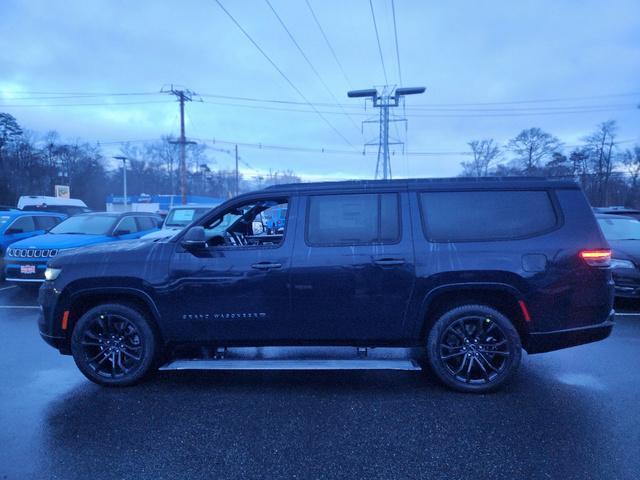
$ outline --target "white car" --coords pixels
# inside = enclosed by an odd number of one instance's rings
[[[188,206],[173,207],[168,214],[160,230],[148,234],[142,237],[142,239],[148,239],[171,238],[179,232],[186,226],[195,220],[201,217],[215,207],[215,205],[206,205]]]

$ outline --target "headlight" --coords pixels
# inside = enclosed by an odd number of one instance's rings
[[[617,259],[613,258],[611,261],[611,268],[620,268],[631,269],[635,269],[635,265],[631,261],[627,260]]]
[[[60,274],[62,270],[63,269],[47,267],[44,274],[46,280],[49,281],[53,281],[57,279]]]

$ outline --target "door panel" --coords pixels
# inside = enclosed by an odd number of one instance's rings
[[[210,247],[200,252],[190,252],[178,245],[170,263],[170,290],[167,295],[166,311],[171,311],[171,318],[168,322],[171,337],[181,341],[196,340],[211,343],[248,344],[273,343],[290,338],[290,285],[289,280],[291,257],[295,236],[295,215],[290,213],[287,218],[284,236],[279,245],[250,245]],[[289,199],[289,212],[295,205],[294,199]]]
[[[292,315],[295,319],[295,336],[308,341],[331,342],[365,342],[369,340],[391,341],[403,338],[407,332],[405,321],[405,311],[412,292],[415,277],[412,241],[406,194],[398,194],[399,208],[391,209],[387,201],[380,201],[379,208],[387,221],[391,211],[399,216],[399,239],[392,242],[390,229],[397,233],[395,227],[391,228],[386,221],[378,223],[378,234],[383,237],[382,243],[366,245],[333,244],[325,246],[340,230],[345,239],[369,234],[372,222],[362,218],[364,204],[359,198],[351,206],[341,207],[337,201],[334,208],[317,214],[338,215],[344,218],[325,219],[323,223],[329,227],[317,235],[309,234],[309,217],[314,215],[314,208],[309,198],[301,199],[298,214],[301,220],[297,233],[291,272],[292,296]],[[308,245],[309,238],[325,240]],[[335,208],[343,208],[338,213]]]

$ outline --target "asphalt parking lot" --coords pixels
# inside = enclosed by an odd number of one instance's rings
[[[634,304],[622,304],[613,335],[605,341],[549,354],[525,357],[516,380],[497,394],[478,396],[453,393],[420,372],[162,372],[143,385],[125,389],[105,389],[87,382],[76,369],[71,357],[61,356],[39,339],[36,326],[37,308],[34,294],[0,282],[0,327],[2,334],[0,364],[0,479],[55,478],[59,479],[288,478],[474,478],[574,478],[637,479],[640,465],[640,316]]]

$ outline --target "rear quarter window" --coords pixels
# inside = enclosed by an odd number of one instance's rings
[[[551,198],[547,190],[533,190],[529,191],[472,191],[424,192],[419,194],[423,226],[427,240],[438,242],[477,241],[506,240],[524,238],[544,233],[555,228],[558,223],[558,218]]]

